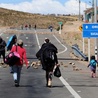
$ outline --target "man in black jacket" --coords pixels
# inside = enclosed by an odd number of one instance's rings
[[[3,58],[3,62],[5,62],[5,51],[6,43],[0,36],[0,59],[2,55]]]
[[[36,56],[40,61],[41,59],[42,67],[46,72],[46,85],[47,87],[51,87],[52,85],[52,74],[54,67],[54,66],[58,64],[58,61],[56,53],[57,53],[57,48],[50,42],[48,38],[45,38],[45,41],[43,45],[42,43],[41,49],[37,52]],[[53,56],[54,60],[51,60],[47,59],[46,61],[45,55],[45,51],[48,50],[52,50],[54,53],[54,58]]]

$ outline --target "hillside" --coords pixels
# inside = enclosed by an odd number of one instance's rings
[[[83,49],[82,36],[81,32],[82,33],[79,29],[79,25],[80,26],[84,23],[81,21],[76,21],[78,20],[78,16],[58,16],[52,15],[54,14],[48,15],[34,14],[21,12],[12,10],[8,10],[6,9],[0,8],[0,27],[20,27],[23,23],[23,25],[27,24],[31,24],[33,28],[36,23],[38,29],[39,28],[48,28],[51,24],[56,30],[59,26],[58,22],[63,22],[62,33],[63,34],[59,35],[63,40],[65,42],[69,45],[71,46],[75,44],[77,44],[82,52]],[[91,39],[91,55],[94,55],[94,39]],[[88,52],[88,39],[85,39],[85,53],[87,56]]]
[[[36,24],[38,28],[48,28],[49,26],[50,25],[51,25],[56,29],[59,27],[58,22],[63,22],[64,25],[66,22],[67,21],[77,21],[77,16],[62,16],[58,15],[60,16],[55,16],[54,14],[48,15],[34,14],[22,12],[11,10],[6,9],[2,8],[0,8],[0,26],[4,26],[17,27],[21,26],[23,23],[23,25],[27,24],[31,24],[33,28],[35,24]]]

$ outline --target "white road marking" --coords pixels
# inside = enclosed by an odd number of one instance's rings
[[[66,87],[69,91],[74,97],[75,98],[81,98],[77,92],[68,84],[62,76],[59,78],[61,81]]]
[[[65,52],[66,50],[67,52],[67,47],[60,42],[55,35],[53,35],[58,42],[65,48],[63,51],[57,53],[60,54],[61,54]]]
[[[65,86],[68,90],[74,97],[75,98],[81,98],[77,92],[69,85],[65,79],[61,76],[59,79],[61,80],[61,81]],[[36,32],[36,37],[39,48],[41,48],[37,34]],[[53,35],[60,44],[65,47],[56,37],[56,36]],[[68,49],[66,47],[65,49],[62,53]]]
[[[41,46],[42,45],[40,45],[37,33],[36,32],[36,37],[39,48],[40,50]]]

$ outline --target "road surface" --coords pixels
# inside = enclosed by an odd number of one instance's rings
[[[16,87],[15,88],[13,78],[11,73],[10,75],[10,70],[9,66],[2,66],[1,64],[0,71],[0,98],[98,98],[98,73],[96,78],[91,78],[90,75],[90,71],[84,63],[80,63],[80,61],[73,59],[70,56],[71,49],[59,36],[59,34],[51,32],[46,33],[45,30],[41,30],[41,33],[40,30],[35,32],[35,31],[31,29],[32,30],[17,30],[18,33],[16,34],[18,38],[18,39],[22,39],[24,43],[24,47],[26,48],[27,52],[27,56],[30,63],[30,64],[34,61],[38,61],[35,55],[38,50],[43,43],[44,42],[44,38],[48,37],[53,44],[58,48],[58,53],[59,63],[61,64],[60,69],[63,77],[57,78],[53,76],[52,88],[50,88],[46,87],[45,75],[45,71],[43,70],[42,69],[40,65],[37,69],[36,69],[31,66],[28,70],[25,66],[24,66],[22,70],[20,85],[20,87]],[[0,31],[2,37],[7,43],[8,38],[13,34],[8,33],[4,33]],[[76,69],[73,68],[76,67]]]

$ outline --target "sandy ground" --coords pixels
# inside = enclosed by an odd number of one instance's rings
[[[82,52],[83,50],[83,42],[82,31],[78,28],[84,23],[80,21],[76,21],[74,22],[68,22],[64,25],[62,30],[62,34],[60,35],[67,44],[71,46],[75,44],[77,44]],[[95,39],[90,39],[90,51],[91,55],[96,55],[94,54],[95,52]],[[84,41],[84,47],[85,45],[84,50],[84,52],[87,56],[88,54],[88,38],[85,38]]]

